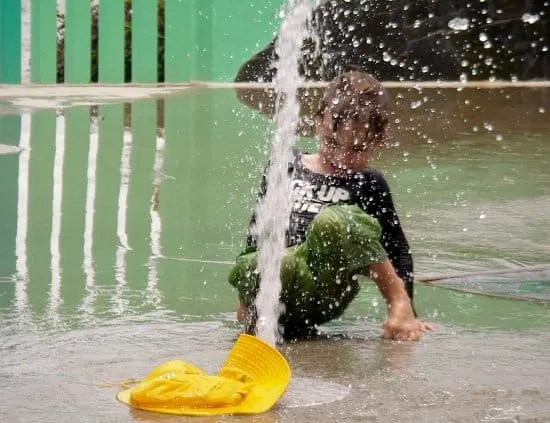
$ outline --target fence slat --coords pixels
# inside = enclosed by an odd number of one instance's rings
[[[56,17],[57,7],[56,0],[32,0],[31,7],[31,82],[36,83],[45,83],[52,84],[56,82],[56,60],[57,56],[56,35]]]
[[[149,0],[133,0],[132,5],[132,81],[140,83],[157,83],[157,50],[158,20],[157,1]]]
[[[65,70],[64,77],[65,83],[89,83],[91,72],[91,21],[90,4],[89,0],[66,0],[65,27],[65,38],[64,61]]]
[[[212,56],[214,47],[213,40],[213,29],[212,25],[214,12],[212,0],[204,0],[197,3],[197,15],[195,16],[197,33],[196,37],[197,41],[195,54],[197,55],[197,66],[195,70],[195,78],[200,80],[207,81],[212,80]],[[244,26],[240,30],[245,31]]]
[[[165,82],[183,82],[191,79],[195,79],[194,70],[197,67],[196,62],[197,56],[194,50],[196,45],[196,0],[190,0],[185,2],[177,0],[165,0]]]
[[[120,83],[124,82],[124,13],[124,0],[100,0],[99,5],[99,36],[98,81],[104,83]]]
[[[0,0],[0,83],[17,84],[21,82],[21,0],[4,1]]]
[[[240,67],[255,54],[257,53],[273,39],[273,34],[278,31],[281,20],[277,13],[286,0],[248,0],[244,2],[240,0],[212,0],[213,10],[211,28],[211,38],[212,42],[209,47],[210,57],[211,80],[218,81],[233,81]]]

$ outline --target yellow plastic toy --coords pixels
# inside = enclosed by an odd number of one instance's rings
[[[175,360],[164,363],[156,367],[141,381],[134,386],[118,393],[117,399],[133,408],[167,414],[210,416],[224,414],[258,414],[270,410],[284,393],[290,381],[291,371],[287,361],[275,348],[257,337],[241,334],[228,355],[222,367],[216,375],[209,375],[202,370],[182,360]]]

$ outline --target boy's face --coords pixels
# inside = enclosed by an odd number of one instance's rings
[[[357,172],[362,170],[367,164],[372,152],[381,142],[368,139],[367,124],[356,117],[352,117],[340,120],[334,132],[333,127],[333,118],[329,110],[325,110],[323,118],[319,123],[316,130],[320,145],[319,153],[321,160],[330,165],[337,171],[344,171]]]

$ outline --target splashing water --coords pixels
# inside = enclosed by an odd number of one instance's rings
[[[291,208],[291,191],[288,165],[292,159],[292,148],[295,142],[300,108],[296,93],[303,80],[299,73],[298,66],[302,42],[309,34],[308,23],[313,7],[311,0],[288,0],[277,42],[276,51],[278,58],[276,64],[277,72],[274,82],[277,99],[275,119],[276,126],[269,167],[266,178],[268,188],[265,196],[257,207],[256,213],[257,217],[256,226],[259,255],[258,269],[260,274],[261,283],[256,300],[256,307],[258,315],[256,335],[272,344],[276,344],[280,339],[278,320],[283,308],[279,300],[281,289],[280,271],[285,245],[285,234],[288,227]]]

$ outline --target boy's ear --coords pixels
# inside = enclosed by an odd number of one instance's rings
[[[327,109],[327,108],[326,104],[322,101],[319,108],[315,114],[314,117],[320,121],[322,121],[324,118],[325,113]]]
[[[372,139],[372,144],[373,148],[378,148],[383,146],[385,142],[387,131],[386,127],[383,127],[374,137],[373,141]]]

